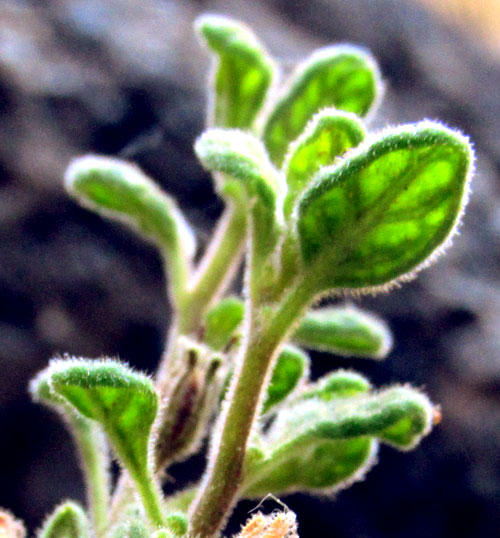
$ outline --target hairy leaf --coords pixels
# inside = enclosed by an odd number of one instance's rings
[[[309,357],[299,349],[292,346],[286,346],[281,352],[278,357],[272,375],[270,383],[267,389],[267,395],[265,399],[262,412],[265,414],[275,406],[284,400],[296,389],[300,381],[309,373]]]
[[[126,162],[106,157],[86,156],[75,160],[68,169],[65,176],[66,188],[81,204],[110,217],[130,225],[146,236],[154,240],[159,246],[168,250],[182,250],[189,259],[195,253],[195,240],[192,232],[174,201],[135,166]]]
[[[471,162],[471,150],[467,141],[460,135],[438,124],[429,121],[386,131],[363,144],[337,165],[323,169],[300,201],[298,213],[298,229],[303,261],[311,273],[308,278],[317,284],[317,291],[341,288],[374,288],[402,278],[409,278],[445,242],[455,228],[464,206]]]
[[[414,447],[430,429],[433,417],[433,408],[426,397],[413,389],[402,387],[395,387],[376,394],[361,393],[345,398],[339,397],[323,398],[319,397],[302,400],[280,411],[267,435],[269,444],[267,450],[262,450],[259,459],[254,453],[246,469],[243,490],[243,497],[258,497],[270,492],[278,495],[288,491],[301,490],[320,490],[343,487],[362,476],[372,464],[378,440],[404,450]]]
[[[187,531],[188,527],[188,518],[184,513],[180,512],[169,514],[166,518],[165,524],[167,529],[175,536],[179,537],[185,535]]]
[[[263,104],[268,90],[271,84],[275,68],[273,62],[255,36],[246,26],[241,23],[222,16],[204,15],[197,20],[196,27],[210,49],[216,54],[217,58],[213,76],[212,117],[213,126],[232,128],[250,128]]]
[[[125,365],[111,360],[99,361],[77,360],[58,360],[51,363],[50,381],[52,389],[74,406],[81,414],[102,424],[122,462],[134,478],[143,477],[148,465],[148,449],[151,427],[157,411],[157,396],[150,379],[133,371]]]
[[[379,319],[351,305],[346,306],[322,308],[308,312],[293,335],[293,340],[306,348],[325,351],[345,356],[355,356],[360,357],[383,358],[388,354],[392,346],[392,336],[386,324]]]
[[[286,217],[290,216],[293,210],[295,202],[315,174],[321,167],[332,164],[349,149],[360,144],[365,137],[365,129],[353,114],[343,113],[333,109],[326,109],[317,113],[310,121],[304,131],[295,142],[291,144],[284,166],[288,187],[284,212]]]
[[[311,398],[329,401],[335,398],[345,398],[358,395],[369,392],[371,385],[363,376],[355,372],[342,370],[339,370],[322,377],[314,383],[308,385],[300,395],[300,399],[311,399]]]
[[[282,181],[279,175],[270,162],[262,144],[257,138],[237,130],[212,129],[205,132],[197,141],[195,145],[195,150],[200,160],[207,169],[214,172],[221,172],[241,182],[245,190],[252,213],[253,239],[253,244],[257,260],[265,257],[275,245],[279,237],[279,223],[281,219],[279,212],[280,205],[278,201],[283,190]],[[225,187],[225,176],[219,176],[219,188],[222,192]]]
[[[205,318],[205,329],[204,340],[213,350],[223,350],[230,342],[236,330],[242,322],[244,317],[244,304],[238,297],[229,297],[222,300],[208,311]]]
[[[73,502],[66,502],[56,508],[51,516],[47,519],[42,528],[38,533],[38,538],[86,538],[90,536],[88,521],[84,512],[80,506]]]
[[[315,113],[326,107],[332,107],[364,117],[375,103],[380,89],[380,77],[377,66],[371,56],[360,49],[349,46],[331,46],[316,51],[294,74],[286,91],[268,117],[264,130],[263,137],[272,160],[277,166],[281,166],[289,144],[299,136]]]

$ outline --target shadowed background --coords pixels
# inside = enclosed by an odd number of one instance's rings
[[[0,12],[0,502],[35,529],[54,505],[64,498],[84,499],[83,486],[68,434],[54,414],[29,402],[26,383],[55,354],[64,352],[91,357],[116,356],[152,373],[161,353],[169,317],[159,259],[154,249],[122,228],[75,206],[63,192],[61,177],[71,157],[88,152],[118,155],[135,161],[178,200],[203,244],[222,209],[209,179],[194,158],[191,144],[204,127],[205,89],[208,63],[192,32],[192,20],[205,10],[232,15],[249,23],[287,70],[317,46],[346,41],[367,46],[379,61],[387,84],[386,97],[373,126],[436,118],[471,135],[478,158],[472,198],[461,231],[448,255],[412,282],[388,295],[356,301],[387,318],[395,335],[395,349],[383,364],[313,355],[314,376],[340,366],[358,368],[378,384],[408,381],[427,390],[432,399],[442,405],[443,421],[416,451],[405,455],[383,447],[378,465],[368,474],[368,479],[331,499],[318,500],[296,495],[283,499],[298,513],[301,538],[316,536],[387,538],[433,536],[494,538],[500,527],[500,301],[499,274],[500,248],[500,40],[495,37],[495,1],[474,4],[470,1],[422,2],[435,10],[433,15],[415,2],[391,0],[226,1],[112,0],[2,0]],[[196,478],[205,459],[200,455],[172,472],[177,484]],[[254,503],[242,503],[231,523],[234,530],[243,522]]]

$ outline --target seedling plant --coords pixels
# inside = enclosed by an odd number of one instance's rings
[[[242,499],[260,500],[269,494],[279,498],[295,490],[322,495],[337,491],[364,477],[375,461],[379,444],[388,444],[399,450],[411,450],[428,434],[440,413],[422,391],[403,384],[376,390],[365,377],[349,369],[336,370],[315,381],[310,379],[308,349],[381,360],[391,349],[391,335],[385,323],[352,305],[320,306],[321,298],[358,296],[389,291],[431,263],[449,245],[465,206],[473,160],[470,144],[463,135],[431,120],[368,133],[367,124],[382,96],[382,81],[375,60],[364,50],[350,46],[328,46],[313,53],[286,78],[253,33],[245,25],[221,16],[204,16],[196,21],[197,34],[212,56],[209,96],[209,126],[193,147],[202,165],[212,174],[215,189],[226,205],[210,243],[201,254],[193,231],[175,202],[135,165],[108,157],[87,156],[76,159],[68,168],[64,183],[69,194],[82,205],[129,226],[156,245],[163,259],[173,317],[163,358],[154,379],[114,359],[56,358],[31,382],[32,397],[58,411],[72,432],[85,476],[88,496],[87,511],[73,501],[60,504],[39,530],[37,538],[214,538],[221,533],[236,503]],[[196,453],[207,438],[209,459],[202,480],[165,498],[160,488],[170,466]],[[283,538],[297,535],[296,515],[284,508],[268,516],[257,511],[240,531],[240,538]],[[0,536],[12,538],[23,535],[22,526],[7,512],[0,514]],[[121,475],[113,488],[110,476],[111,452],[121,465]],[[234,294],[234,277],[245,266],[241,296]]]

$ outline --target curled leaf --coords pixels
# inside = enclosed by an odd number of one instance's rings
[[[313,115],[323,108],[332,107],[364,117],[375,103],[380,92],[380,76],[376,64],[370,55],[358,48],[350,46],[329,46],[317,51],[297,69],[290,82],[289,86],[270,114],[264,128],[263,137],[272,160],[277,166],[281,166],[289,144],[300,135]]]
[[[386,324],[378,318],[351,305],[346,306],[323,308],[311,311],[306,314],[293,336],[293,340],[304,347],[333,353],[345,356],[383,358],[388,354],[392,346],[392,336]]]
[[[459,134],[438,124],[426,121],[418,124],[388,130],[368,140],[337,165],[323,169],[299,202],[297,226],[304,265],[310,269],[309,279],[317,284],[317,292],[335,289],[372,290],[400,280],[410,278],[441,250],[455,229],[466,202],[472,157],[471,150],[467,140]]]
[[[255,36],[244,24],[222,16],[208,15],[203,15],[196,22],[196,28],[208,46],[216,55],[215,67],[213,77],[212,114],[213,118],[211,122],[214,126],[232,128],[250,128],[263,104],[268,90],[271,84],[275,70],[273,62]]]

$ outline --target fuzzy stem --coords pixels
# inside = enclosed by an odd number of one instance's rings
[[[147,516],[152,526],[159,528],[164,526],[164,520],[161,496],[159,489],[151,473],[146,471],[133,477],[137,490],[139,494]]]
[[[258,312],[250,319],[249,337],[246,347],[242,350],[241,366],[236,375],[227,399],[228,405],[221,419],[221,427],[215,429],[215,434],[212,440],[210,458],[213,463],[209,465],[207,474],[191,511],[189,536],[200,538],[213,538],[221,528],[237,498],[238,491],[241,481],[247,442],[259,410],[259,405],[270,366],[279,349],[280,345],[312,297],[310,283],[303,282],[290,293],[268,324],[258,327]]]
[[[207,307],[218,297],[233,275],[238,266],[247,232],[247,221],[246,210],[241,200],[235,199],[231,206],[227,208],[219,223],[213,239],[201,261],[181,307],[178,312],[179,318],[179,333],[188,334],[196,330],[199,326]]]

